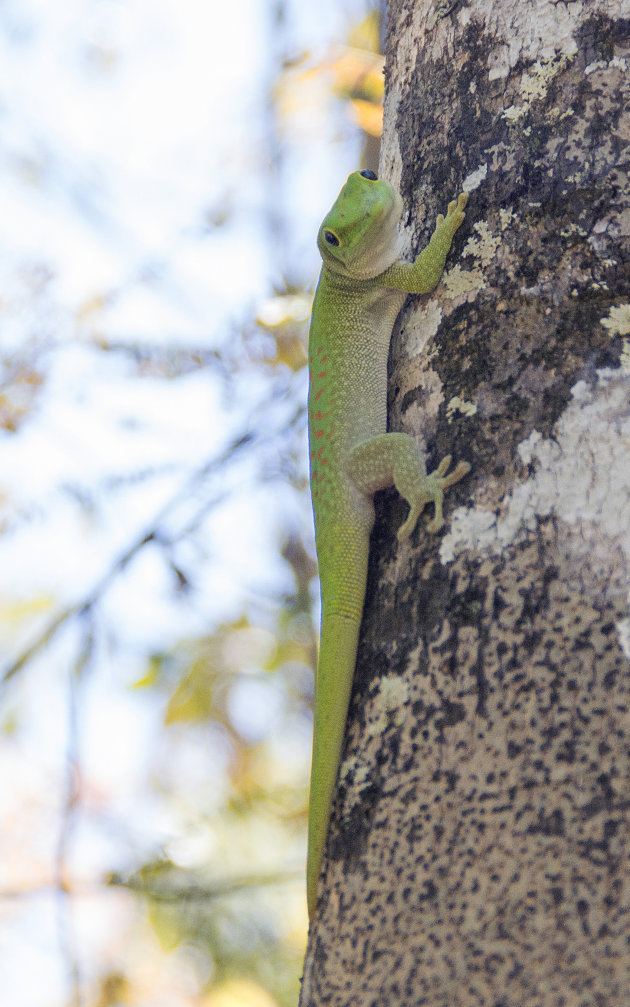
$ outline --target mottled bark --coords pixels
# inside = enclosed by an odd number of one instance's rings
[[[547,0],[399,1],[390,4],[382,173],[401,188],[413,248],[427,240],[436,214],[464,186],[470,193],[466,222],[455,240],[449,267],[434,297],[410,299],[394,335],[390,365],[390,427],[418,435],[434,462],[448,452],[473,464],[473,473],[448,493],[445,532],[433,539],[420,527],[407,545],[395,541],[405,508],[393,492],[378,496],[368,590],[346,749],[329,838],[326,875],[305,961],[302,1006],[605,1007],[630,1003],[630,82],[630,0],[560,3]]]

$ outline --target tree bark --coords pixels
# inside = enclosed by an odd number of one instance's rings
[[[379,495],[361,643],[345,753],[328,841],[325,878],[305,960],[302,1006],[605,1007],[630,1003],[630,357],[630,0],[471,0],[397,0],[391,3],[386,66],[387,98],[380,172],[402,191],[412,248],[425,244],[437,214],[464,186],[470,193],[466,222],[457,234],[444,279],[433,297],[409,299],[394,333],[390,365],[390,428],[415,434],[425,446],[433,465],[446,453],[472,462],[473,473],[448,492],[444,533],[432,538],[420,525],[409,544],[395,541],[405,507],[393,491]]]

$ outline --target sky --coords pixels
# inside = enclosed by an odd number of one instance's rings
[[[194,485],[175,506],[168,505],[193,473],[261,415],[271,427],[286,424],[306,390],[304,374],[288,380],[274,401],[266,402],[270,387],[251,370],[233,376],[229,394],[212,368],[192,369],[172,381],[148,372],[140,383],[128,353],[102,352],[102,341],[130,350],[228,350],[236,329],[273,305],[273,289],[282,277],[312,286],[319,266],[313,234],[342,182],[359,158],[359,135],[317,79],[298,84],[294,108],[286,100],[282,120],[269,122],[279,60],[304,57],[316,66],[365,11],[360,0],[321,0],[317,5],[288,0],[278,22],[278,4],[256,0],[207,3],[202,0],[6,0],[0,7],[0,394],[16,359],[31,377],[21,385],[27,419],[13,432],[0,430],[0,670],[36,637],[51,616],[84,597],[164,506],[170,530],[184,525],[196,508]],[[111,812],[127,825],[124,849],[114,834],[88,825],[76,846],[78,866],[86,876],[141,852],[150,836],[185,844],[191,837],[173,835],[163,807],[139,797],[154,753],[155,729],[161,710],[128,690],[146,657],[146,648],[205,631],[241,610],[248,598],[281,592],[287,571],[273,562],[275,542],[292,523],[308,536],[311,515],[302,495],[264,482],[237,460],[213,490],[217,499],[202,555],[176,557],[196,564],[200,579],[187,606],[173,603],[172,578],[158,549],[147,548],[106,592],[98,619],[116,628],[116,647],[98,649],[82,704],[81,743],[89,788],[109,795]],[[0,720],[21,717],[18,736],[0,741],[0,892],[21,886],[25,865],[49,874],[73,722],[67,699],[67,666],[80,644],[81,625],[76,623],[24,669],[0,698]],[[53,898],[0,907],[0,1003],[61,1007],[69,991],[58,927],[60,907]],[[86,961],[110,940],[124,910],[112,900],[107,911],[86,899],[82,927]],[[309,738],[294,739],[307,766]],[[242,717],[256,722],[244,699]]]

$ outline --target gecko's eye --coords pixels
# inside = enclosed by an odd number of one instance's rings
[[[377,180],[377,175],[370,170],[366,169],[361,171],[360,175],[365,178],[372,181]]]
[[[326,229],[323,234],[324,239],[329,245],[334,246],[339,246],[340,242],[337,236],[332,232]]]

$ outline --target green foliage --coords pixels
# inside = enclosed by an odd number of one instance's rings
[[[247,977],[269,993],[277,1004],[288,1007],[296,1003],[300,960],[303,951],[297,912],[287,926],[287,903],[286,888],[287,881],[296,884],[297,878],[252,878],[212,883],[204,872],[184,871],[169,860],[145,865],[137,874],[123,882],[115,877],[111,883],[121,883],[142,895],[146,901],[148,918],[164,952],[171,953],[179,947],[194,948],[198,954],[199,971],[207,976],[206,989],[215,989],[230,980]],[[262,886],[269,886],[267,898],[256,898]]]

